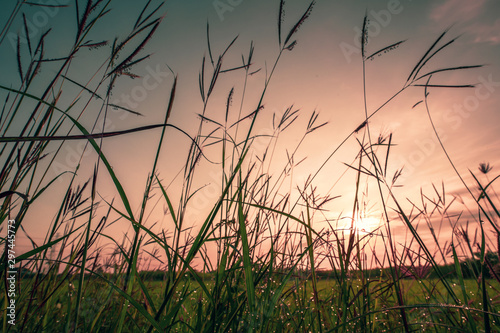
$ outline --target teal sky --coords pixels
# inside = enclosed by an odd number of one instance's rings
[[[370,20],[368,54],[401,40],[407,40],[394,50],[366,63],[367,105],[370,114],[402,87],[414,66],[443,31],[450,29],[444,40],[461,37],[426,65],[424,72],[449,67],[484,64],[482,68],[435,74],[431,84],[476,84],[472,89],[431,89],[428,99],[431,114],[449,155],[470,186],[474,188],[468,169],[477,174],[478,163],[487,162],[494,166],[489,176],[491,180],[500,171],[500,2],[492,0],[388,1],[337,1],[317,0],[310,17],[299,29],[296,48],[284,55],[274,75],[264,100],[265,111],[258,120],[256,132],[268,133],[273,113],[282,113],[289,105],[301,110],[301,118],[281,137],[275,157],[276,171],[286,159],[286,149],[292,149],[298,142],[313,111],[319,112],[318,121],[329,123],[310,135],[296,158],[307,158],[294,172],[291,187],[303,186],[308,175],[314,174],[341,141],[364,120],[362,65],[358,42],[365,12]],[[179,87],[170,121],[193,136],[203,107],[197,82],[204,56],[208,57],[206,28],[209,21],[212,53],[217,57],[234,37],[239,36],[225,58],[224,68],[241,66],[241,54],[247,56],[251,41],[255,46],[253,70],[262,69],[249,78],[242,113],[247,115],[256,107],[265,79],[279,51],[277,31],[278,1],[223,0],[213,1],[175,0],[166,2],[160,10],[166,16],[144,52],[152,52],[151,58],[131,69],[139,77],[133,80],[123,76],[114,88],[112,102],[141,113],[144,117],[117,112],[110,114],[107,123],[111,130],[120,130],[143,125],[160,123],[163,119],[173,78],[169,68],[179,76]],[[423,104],[412,108],[424,95],[423,88],[409,88],[369,121],[372,138],[391,133],[396,144],[391,153],[389,168],[392,173],[405,166],[395,192],[401,199],[420,200],[420,190],[433,196],[433,184],[440,186],[443,181],[450,199],[460,196],[466,204],[470,201],[435,137]],[[158,139],[158,130],[106,140],[103,147],[137,209]],[[361,131],[348,141],[317,175],[315,184],[320,192],[342,197],[333,201],[326,216],[318,218],[318,228],[322,227],[321,220],[349,215],[353,200],[355,175],[343,163],[352,163],[359,148],[354,138],[362,139]],[[47,47],[47,58],[65,55],[75,33],[74,1],[54,0],[45,3],[69,4],[67,8],[24,7],[21,11],[32,24],[34,39],[53,26]],[[90,38],[95,42],[123,36],[131,30],[137,16],[146,1],[116,1],[111,1],[108,18],[96,26]],[[189,141],[180,133],[171,130],[161,157],[160,175],[175,193],[176,175],[185,162]],[[234,86],[233,122],[236,118],[243,90],[244,73],[235,71],[223,75],[207,111],[207,117],[223,120],[227,93]],[[109,45],[94,52],[83,52],[74,59],[77,63],[67,75],[77,82],[95,84],[92,77],[109,53]],[[38,215],[27,220],[33,237],[41,240],[57,209],[49,205],[53,198],[61,195],[68,178],[54,185],[52,197],[39,202]],[[0,47],[1,65],[0,84],[15,87],[19,84],[13,35],[8,35]],[[308,1],[287,1],[283,29],[285,35],[307,7]],[[71,169],[72,154],[79,149],[77,143],[68,143],[57,160],[61,169]],[[370,218],[377,219],[380,213],[375,188],[372,183],[367,199],[370,203]],[[200,186],[211,184],[213,172],[208,163],[201,166],[204,171],[197,181]],[[96,159],[90,152],[80,172],[82,179],[87,179]],[[456,214],[463,212],[463,221],[474,220],[457,198],[451,209]],[[4,25],[14,4],[1,4],[0,27]],[[22,31],[22,16],[18,15],[9,31]],[[203,191],[197,205],[201,214],[211,207],[204,202]],[[117,194],[103,186],[101,194],[107,201]],[[88,114],[81,121],[90,129],[96,116]],[[451,231],[448,221],[441,236],[443,240],[450,239]],[[216,160],[221,152],[206,148],[207,156]],[[165,222],[166,218],[152,213],[152,221]],[[109,178],[102,172],[100,182],[109,184]],[[127,228],[112,231],[126,234]],[[5,99],[5,92],[0,90],[0,100]],[[47,65],[46,74],[54,70]],[[70,99],[60,101],[69,106]]]

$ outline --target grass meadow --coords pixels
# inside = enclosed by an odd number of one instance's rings
[[[284,58],[291,56],[314,11],[314,2],[304,5],[301,13],[285,14],[285,1],[276,1],[276,42],[279,50],[274,59],[267,59],[267,70],[258,95],[248,93],[249,78],[255,73],[253,43],[246,50],[236,50],[234,40],[218,54],[212,50],[210,28],[207,24],[207,51],[199,66],[199,84],[188,93],[202,102],[195,130],[182,128],[170,120],[183,107],[175,103],[178,92],[178,74],[173,72],[161,123],[120,130],[98,130],[112,110],[136,116],[139,111],[115,103],[112,95],[118,81],[136,77],[134,68],[147,62],[152,51],[148,46],[164,17],[162,3],[146,2],[128,33],[113,40],[91,40],[96,25],[107,18],[111,0],[87,0],[69,4],[76,8],[72,21],[76,34],[67,54],[54,56],[49,46],[54,32],[49,30],[31,39],[23,10],[28,2],[19,0],[0,34],[0,43],[8,43],[13,33],[19,34],[12,62],[18,75],[0,86],[0,220],[1,226],[0,295],[2,332],[447,332],[500,332],[499,200],[492,168],[487,162],[471,167],[474,184],[462,184],[473,200],[468,209],[482,223],[468,222],[446,215],[451,204],[445,185],[434,187],[435,193],[421,195],[421,203],[407,210],[406,199],[393,193],[403,169],[390,174],[388,166],[396,138],[370,131],[370,120],[408,89],[421,89],[423,100],[417,101],[435,127],[427,98],[431,89],[469,89],[474,85],[435,84],[434,77],[478,69],[481,64],[457,65],[450,59],[449,67],[428,69],[434,58],[454,47],[454,40],[446,30],[424,49],[413,50],[422,57],[401,76],[404,85],[374,111],[365,107],[365,120],[341,141],[332,144],[328,161],[349,141],[358,142],[357,158],[347,165],[352,177],[353,202],[343,210],[351,217],[344,229],[335,221],[320,229],[313,227],[336,196],[316,190],[315,181],[327,162],[316,166],[301,186],[295,186],[293,170],[301,161],[301,148],[316,132],[329,126],[316,112],[303,112],[292,107],[272,117],[272,135],[266,135],[265,149],[255,150],[254,145],[262,136],[257,129],[261,117],[270,117],[263,105],[269,90],[281,83],[272,79]],[[156,133],[156,141],[144,143],[155,150],[148,174],[133,175],[145,183],[135,194],[125,190],[126,165],[114,165],[107,155],[106,140],[149,132]],[[192,224],[192,203],[203,189],[196,180],[205,173],[207,163],[218,169],[217,194],[195,228]],[[176,178],[180,186],[171,186],[162,170],[162,152],[175,142],[168,139],[174,132],[190,143],[184,156],[172,156],[184,165]],[[57,214],[42,219],[50,222],[42,242],[30,238],[26,220],[40,217],[38,202],[50,197],[63,183],[64,188],[55,204]],[[355,225],[363,213],[363,191],[367,183],[378,196],[382,223],[376,229],[366,230]],[[408,42],[399,40],[379,50],[368,50],[369,20],[361,14],[362,24],[360,63],[363,83],[367,83],[365,63]],[[85,147],[72,170],[53,175],[51,171],[67,145],[76,141]],[[278,140],[296,125],[297,119],[304,119],[307,125],[294,145],[287,148],[287,159],[278,158]],[[455,226],[448,242],[442,243],[432,231],[426,239],[417,230],[417,223],[435,226],[450,223]],[[229,74],[237,74],[244,83],[243,93],[235,95],[233,88],[224,93],[225,99],[213,98]],[[88,56],[100,61],[88,82],[69,74]],[[165,225],[160,229],[149,219],[158,202],[164,207]],[[126,238],[107,231],[116,223],[127,225],[130,231]],[[408,236],[404,243],[397,241],[392,224],[403,225]],[[30,242],[29,252],[16,251],[15,242],[22,236]],[[240,66],[228,67],[225,59],[243,52]],[[24,17],[23,29],[12,31],[12,21]],[[243,107],[243,99],[255,98],[252,110]],[[102,187],[112,188],[113,198],[101,196]],[[223,112],[217,115],[209,112],[215,104]],[[360,95],[365,97],[371,86],[364,84]],[[94,119],[90,126],[81,119]]]

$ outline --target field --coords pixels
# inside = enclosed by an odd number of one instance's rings
[[[481,308],[482,296],[475,280],[449,279],[452,295],[440,279],[404,279],[399,282],[404,297],[405,307],[398,306],[398,301],[392,292],[392,283],[386,272],[381,271],[370,278],[350,277],[341,283],[325,278],[318,281],[315,289],[311,281],[300,278],[292,278],[284,286],[282,297],[273,309],[268,309],[268,301],[273,297],[273,290],[279,287],[282,276],[278,274],[274,277],[258,284],[255,289],[256,304],[262,315],[271,310],[269,317],[247,316],[239,323],[239,327],[252,327],[257,330],[282,332],[291,331],[310,331],[321,330],[317,325],[319,319],[324,331],[340,331],[353,332],[400,331],[404,330],[400,309],[404,309],[411,331],[445,331],[451,328],[451,322],[458,331],[468,332],[476,326],[479,331],[483,330]],[[204,284],[210,295],[204,293],[198,282],[187,278],[183,279],[173,296],[173,300],[183,305],[175,309],[177,320],[169,329],[173,331],[184,331],[229,330],[232,314],[240,305],[226,295],[218,303],[218,309],[211,304],[216,291],[214,277],[204,276]],[[112,288],[98,279],[89,280],[82,303],[81,320],[89,330],[113,330],[115,322],[114,314],[120,312],[120,299],[118,295],[113,296]],[[71,321],[71,308],[75,297],[73,284],[65,279],[41,314],[29,320],[37,321],[51,314],[46,324],[50,330],[68,329]],[[151,281],[151,277],[144,276],[143,282],[151,298],[151,304],[146,301],[141,305],[150,313],[161,306],[166,281]],[[127,315],[128,331],[135,331],[148,326],[148,322],[138,310],[130,309]],[[500,283],[490,280],[485,283],[490,294],[495,296],[490,301],[495,309],[500,303]],[[342,290],[347,284],[353,294],[345,306],[341,300]],[[217,311],[218,323],[206,321],[206,314]],[[498,327],[500,312],[491,313],[492,324]],[[130,293],[137,299],[141,299],[141,288],[137,287]],[[234,293],[244,293],[245,285],[234,285]],[[452,294],[464,296],[454,305]],[[32,286],[23,282],[20,288],[29,290]],[[318,301],[314,301],[316,289]],[[362,313],[364,308],[370,310]],[[461,300],[466,300],[467,306]]]
[[[140,110],[116,103],[121,80],[138,80],[132,91],[145,91],[152,84],[133,72],[153,56],[149,46],[164,19],[163,2],[145,1],[127,30],[113,40],[100,40],[99,22],[106,23],[112,1],[88,0],[65,5],[47,5],[21,1],[13,5],[0,36],[1,48],[13,41],[12,63],[0,64],[16,75],[0,80],[0,224],[1,228],[0,295],[2,332],[477,332],[500,332],[500,200],[493,166],[486,162],[474,164],[467,175],[459,172],[436,127],[429,95],[437,89],[454,91],[475,88],[475,83],[452,82],[456,74],[483,69],[483,64],[458,64],[448,57],[446,67],[431,67],[435,58],[452,51],[456,40],[446,29],[422,49],[415,49],[420,58],[402,74],[401,88],[387,92],[387,98],[376,108],[368,108],[368,63],[396,52],[406,39],[373,49],[368,15],[362,16],[359,55],[363,119],[339,142],[328,143],[325,159],[310,167],[305,144],[330,125],[317,111],[305,112],[291,105],[280,112],[267,113],[267,96],[281,83],[274,78],[295,50],[314,12],[315,0],[291,15],[284,0],[276,1],[276,53],[274,59],[266,59],[264,68],[255,68],[257,48],[252,42],[242,53],[235,37],[217,52],[207,23],[205,56],[200,61],[198,85],[187,92],[189,99],[198,100],[197,123],[188,129],[179,125],[177,115],[187,111],[177,101],[183,97],[180,75],[169,68],[168,74],[150,74],[150,78],[168,78],[160,122],[123,129],[111,128],[112,115],[140,118]],[[422,112],[465,197],[460,213],[451,213],[462,198],[448,192],[444,182],[413,201],[401,194],[400,177],[404,177],[404,167],[394,168],[391,160],[397,143],[391,132],[376,133],[371,121],[412,88],[422,94],[412,107]],[[30,23],[24,14],[28,7],[32,10],[65,10],[72,7],[71,27],[54,33],[74,32],[65,55],[55,45],[50,32],[30,37]],[[327,166],[348,144],[354,160],[343,164],[338,181]],[[350,198],[341,216],[332,216],[329,206],[340,197]],[[325,182],[351,182],[346,192],[322,191]],[[60,164],[72,143],[81,148],[61,170]],[[149,168],[145,175],[119,160],[117,156]],[[129,153],[135,147],[152,153],[145,161]],[[181,168],[174,174],[169,167],[180,162]],[[304,163],[309,173],[296,175]],[[265,132],[260,128],[264,121],[270,124]],[[262,75],[263,80],[255,84],[255,75]],[[22,240],[28,250],[19,251]],[[374,206],[377,214],[366,213]]]

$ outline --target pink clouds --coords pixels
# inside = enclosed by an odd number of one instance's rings
[[[486,17],[489,10],[485,10],[488,0],[482,0],[471,1],[467,0],[446,0],[432,9],[429,16],[431,20],[438,24],[442,27],[457,23],[469,23],[466,29],[468,33],[473,36],[473,42],[478,43],[489,43],[493,45],[500,44],[500,19],[496,19],[494,22]],[[478,20],[482,23],[472,23],[471,20]]]
[[[478,0],[474,1],[466,0],[448,0],[440,5],[436,7],[431,11],[430,18],[435,21],[440,23],[444,23],[448,25],[454,23],[458,21],[468,21],[473,19],[479,15],[482,9],[486,2],[486,0]]]
[[[498,19],[491,25],[479,25],[471,27],[472,33],[476,35],[474,42],[478,43],[485,42],[489,43],[493,45],[500,43],[500,19]]]

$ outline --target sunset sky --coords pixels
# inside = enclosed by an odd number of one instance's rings
[[[413,68],[440,34],[449,29],[440,45],[458,36],[457,40],[426,64],[421,74],[444,68],[473,65],[486,65],[480,68],[438,73],[432,77],[431,84],[459,85],[474,84],[474,88],[454,89],[430,88],[428,99],[429,110],[446,150],[470,188],[478,193],[468,169],[486,183],[500,173],[500,2],[494,0],[386,1],[337,1],[317,0],[309,18],[294,37],[298,41],[292,51],[283,54],[263,100],[264,109],[259,116],[254,134],[271,134],[273,113],[281,114],[290,106],[300,110],[300,117],[280,138],[270,171],[279,172],[286,162],[286,150],[293,150],[302,136],[312,111],[319,113],[317,123],[329,123],[310,134],[297,153],[295,160],[307,159],[294,169],[290,186],[301,188],[309,175],[316,173],[324,162],[329,160],[318,173],[313,183],[321,194],[340,197],[332,201],[325,216],[318,216],[317,229],[324,227],[322,220],[350,216],[355,190],[355,173],[343,163],[352,164],[359,150],[357,139],[362,140],[365,129],[354,135],[331,157],[336,147],[365,120],[363,96],[362,63],[359,40],[365,12],[369,20],[369,40],[366,53],[370,54],[396,42],[406,40],[399,47],[366,63],[367,108],[369,115],[402,88]],[[140,77],[133,80],[122,77],[113,90],[112,103],[140,112],[144,117],[116,112],[110,113],[107,123],[113,131],[163,122],[173,79],[170,69],[178,76],[179,84],[170,123],[195,136],[203,106],[198,81],[204,55],[209,66],[207,43],[207,22],[209,23],[212,53],[216,58],[237,35],[237,40],[225,56],[224,69],[240,66],[242,54],[246,58],[252,41],[255,48],[251,72],[260,70],[248,79],[242,115],[249,115],[257,106],[267,76],[279,52],[277,25],[279,1],[257,0],[233,0],[199,1],[171,0],[160,9],[165,16],[154,37],[143,52],[152,52],[152,57],[131,70]],[[478,208],[470,205],[470,197],[446,157],[433,131],[423,103],[411,108],[425,97],[423,87],[410,87],[381,109],[369,122],[372,139],[392,133],[393,144],[388,165],[389,175],[404,167],[394,192],[409,212],[411,207],[407,199],[422,207],[421,192],[436,199],[432,184],[439,188],[444,184],[448,202],[457,197],[448,213],[453,216],[462,213],[461,222],[471,221]],[[138,209],[159,136],[158,130],[109,139],[103,143],[103,149],[131,198],[134,208]],[[26,18],[34,24],[33,38],[39,38],[42,32],[53,26],[46,56],[56,58],[67,52],[75,32],[73,1],[53,0],[59,4],[68,4],[68,8],[25,8]],[[146,1],[111,0],[109,18],[95,27],[91,40],[98,41],[123,36],[132,29],[136,18]],[[183,134],[169,128],[160,161],[160,175],[176,200],[177,174],[184,165],[190,142]],[[243,92],[244,70],[223,73],[208,107],[206,117],[223,122],[228,92],[235,87],[230,122],[236,122]],[[51,195],[38,202],[37,213],[27,219],[25,226],[35,240],[41,241],[56,212],[50,202],[62,194],[70,178],[64,178],[53,186]],[[77,63],[67,75],[82,84],[89,82],[105,59],[109,46],[87,56],[83,53],[74,58]],[[19,83],[14,38],[8,35],[0,48],[1,68],[0,85],[17,87]],[[309,5],[306,1],[286,0],[282,36],[286,35]],[[372,181],[367,195],[368,209],[365,230],[374,229],[381,215],[380,197]],[[51,176],[73,168],[74,153],[79,151],[77,142],[68,142],[58,158],[58,168]],[[197,184],[210,189],[216,170],[202,160]],[[202,191],[193,201],[194,209],[205,215],[213,198]],[[102,197],[110,201],[117,194],[105,185],[111,182],[103,169],[100,176]],[[91,153],[80,172],[82,180],[88,179],[95,162],[95,154]],[[14,4],[1,3],[0,22],[3,27]],[[489,163],[494,167],[487,176],[479,174],[478,165],[483,162]],[[451,236],[450,222],[443,223],[440,239],[449,240]],[[207,157],[220,161],[220,150],[206,148]],[[11,28],[14,33],[22,30],[22,16],[17,16]],[[90,129],[96,116],[88,113],[82,122]],[[125,234],[131,228],[123,223],[122,229],[110,228],[109,232]],[[166,217],[151,214],[151,222],[165,222]],[[255,155],[262,155],[258,143],[254,149]],[[0,100],[4,100],[6,92],[0,90]],[[67,106],[71,100],[60,101]],[[395,207],[390,199],[387,206]]]

